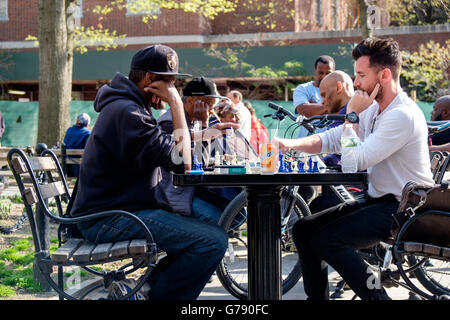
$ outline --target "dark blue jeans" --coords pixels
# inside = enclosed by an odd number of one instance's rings
[[[159,249],[163,250],[168,254],[159,263],[148,279],[151,287],[150,300],[195,300],[199,295],[221,260],[227,247],[228,241],[227,233],[216,224],[222,212],[213,205],[194,197],[192,206],[193,210],[193,216],[183,216],[157,209],[134,212],[149,228]],[[136,238],[145,238],[142,229],[125,217],[116,217],[100,221],[88,229],[82,232],[87,239],[96,243],[117,241]]]
[[[364,204],[354,203],[350,205],[342,204],[301,219],[294,225],[293,230],[294,241],[301,261],[305,293],[310,300],[329,300],[328,265],[332,266],[343,278],[353,291],[362,299],[381,299],[385,294],[382,289],[373,286],[373,274],[356,250],[369,248],[390,236],[390,230],[392,219],[392,214],[396,212],[399,204],[393,195],[387,195],[377,199],[371,198]]]

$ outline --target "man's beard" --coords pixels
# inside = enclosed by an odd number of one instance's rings
[[[339,112],[342,106],[341,106],[339,102],[336,102],[329,106],[332,107],[327,111],[331,114],[335,114]]]
[[[383,96],[383,88],[380,83],[380,85],[376,96],[374,99],[375,100],[380,100]],[[360,87],[357,87],[354,89],[364,91],[370,96],[373,92],[375,88],[377,83],[375,83],[369,93],[369,90],[366,90]]]
[[[374,99],[375,100],[381,100],[383,96],[383,87],[380,85],[382,84],[380,84],[377,94]],[[375,83],[374,87],[369,95],[372,93],[375,88],[376,84]]]

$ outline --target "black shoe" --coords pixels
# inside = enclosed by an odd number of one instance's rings
[[[387,294],[387,293],[384,288],[380,289],[374,289],[373,291],[371,300],[392,300]]]

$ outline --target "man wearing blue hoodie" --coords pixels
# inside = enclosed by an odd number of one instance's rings
[[[99,115],[85,149],[79,175],[78,188],[71,212],[71,216],[81,216],[112,209],[129,211],[139,217],[150,229],[158,247],[166,252],[167,256],[160,261],[150,277],[149,284],[151,288],[148,298],[152,300],[195,300],[203,289],[225,253],[228,237],[224,230],[210,221],[209,217],[217,214],[218,208],[197,198],[193,198],[191,215],[175,214],[165,196],[161,169],[181,173],[191,168],[191,139],[187,125],[182,101],[174,84],[178,71],[178,56],[174,50],[164,45],[152,45],[138,51],[133,57],[128,78],[120,73],[116,74],[111,83],[100,88],[93,105]],[[98,243],[144,238],[142,230],[127,218],[113,217],[89,223],[78,224],[79,231],[89,240]],[[165,101],[169,106],[172,114],[174,133],[170,135],[161,129],[152,113],[151,107],[161,110]]]
[[[66,131],[64,142],[67,149],[84,149],[91,132],[87,127],[90,123],[91,117],[86,113],[82,113],[77,116],[76,123]],[[80,165],[78,164],[67,164],[67,172],[68,176],[73,177],[78,177]]]

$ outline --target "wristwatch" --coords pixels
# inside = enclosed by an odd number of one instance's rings
[[[359,123],[359,119],[358,115],[354,112],[349,112],[351,113],[346,114],[346,120],[347,120],[351,123]]]

